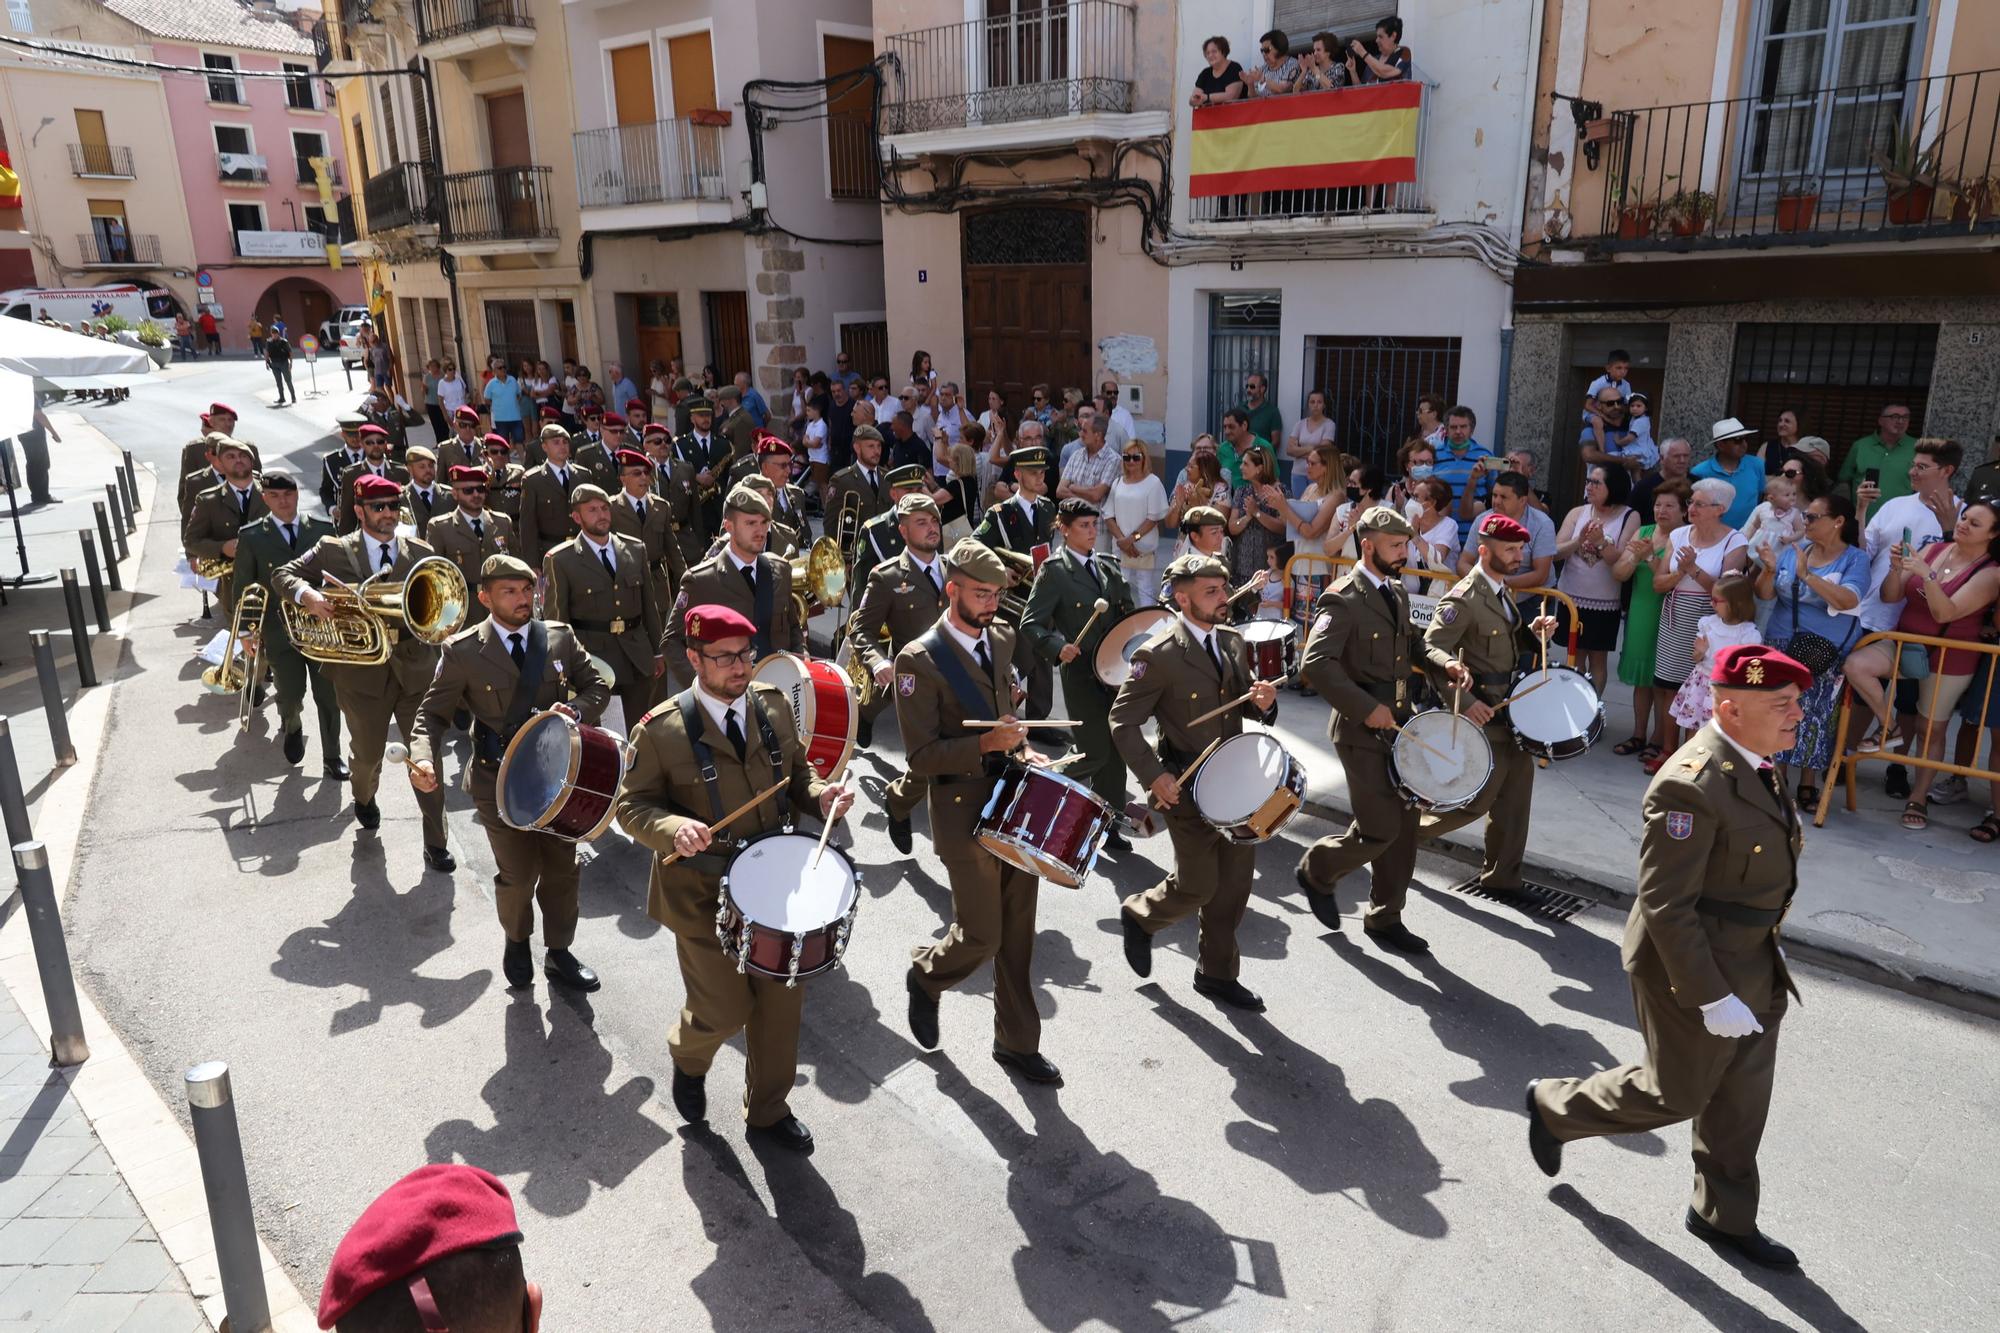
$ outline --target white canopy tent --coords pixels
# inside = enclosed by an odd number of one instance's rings
[[[20,319],[0,318],[0,438],[11,438],[32,426],[33,389],[128,387],[148,379],[155,367],[144,348],[82,335]]]

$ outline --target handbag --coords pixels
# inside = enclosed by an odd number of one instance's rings
[[[1844,658],[1860,625],[1856,619],[1844,641],[1837,645],[1824,636],[1815,632],[1796,629],[1783,649],[1809,670],[1816,679],[1836,667]],[[1803,560],[1794,550],[1795,566],[1791,587],[1792,620],[1795,628],[1799,621],[1800,592],[1803,576],[1800,571]]]

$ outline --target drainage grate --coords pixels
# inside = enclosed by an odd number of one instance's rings
[[[1534,884],[1525,885],[1523,894],[1505,894],[1492,892],[1478,886],[1475,880],[1450,885],[1454,892],[1511,907],[1530,915],[1558,921],[1573,919],[1593,905],[1593,900]]]

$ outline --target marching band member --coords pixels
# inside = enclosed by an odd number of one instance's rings
[[[234,408],[216,401],[200,417],[201,431],[183,445],[177,477],[184,477],[203,468],[209,451],[209,441],[212,436],[233,437],[238,423],[238,418]],[[253,469],[261,472],[261,455],[257,446],[246,441],[252,457]]]
[[[678,571],[673,574],[675,593],[686,569],[703,559],[706,542],[701,530],[696,475],[692,465],[674,453],[672,436],[664,425],[655,422],[646,427],[643,436],[645,454],[652,466],[651,490],[667,507],[678,552]]]
[[[438,470],[437,457],[425,446],[413,445],[406,450],[404,462],[410,477],[404,489],[405,522],[418,536],[425,533],[432,518],[443,510],[444,497],[436,485]]]
[[[490,431],[483,437],[482,446],[488,482],[487,503],[489,510],[506,516],[517,531],[520,519],[522,487],[526,471],[519,465],[511,462],[512,446],[505,436]]]
[[[449,478],[452,469],[461,466],[477,466],[482,460],[482,443],[479,430],[480,418],[478,410],[468,405],[462,405],[453,412],[452,423],[453,435],[438,443],[436,451],[439,468]]]
[[[752,622],[756,659],[776,650],[805,653],[804,627],[798,624],[792,590],[792,568],[788,561],[765,551],[770,517],[770,505],[758,491],[746,486],[731,490],[725,505],[723,524],[728,539],[726,548],[688,571],[667,627],[664,651],[671,671],[685,670],[678,665],[688,649],[681,639],[687,607],[708,604],[730,607]]]
[[[1200,939],[1194,990],[1237,1008],[1262,1012],[1265,1002],[1239,982],[1240,954],[1235,936],[1248,902],[1254,874],[1255,846],[1232,841],[1201,818],[1180,778],[1210,743],[1241,733],[1245,717],[1269,724],[1276,720],[1276,689],[1271,682],[1254,680],[1240,633],[1228,624],[1228,570],[1212,557],[1188,553],[1167,567],[1181,612],[1135,653],[1129,678],[1117,693],[1110,715],[1113,740],[1123,758],[1165,812],[1176,867],[1160,884],[1124,900],[1121,915],[1126,960],[1140,977],[1150,976],[1153,935],[1190,915],[1200,914]],[[1197,725],[1193,720],[1246,693],[1245,703]],[[1151,717],[1159,722],[1158,748],[1146,743],[1142,725]]]
[[[829,535],[838,535],[837,528],[844,508],[851,508],[843,497],[851,491],[859,500],[855,537],[858,538],[860,527],[893,507],[882,465],[883,440],[879,431],[873,425],[859,425],[854,430],[852,440],[854,462],[831,476],[826,512]],[[858,562],[859,540],[853,542],[854,557]],[[864,579],[867,571],[862,569],[861,574]]]
[[[598,422],[595,436],[572,435],[572,462],[587,471],[608,491],[616,488],[616,473],[615,454],[629,446],[625,436],[626,422],[622,416],[611,416]]]
[[[721,476],[725,485],[734,485],[748,471],[755,468],[755,446],[760,430],[753,415],[743,404],[741,391],[733,383],[719,386],[714,395],[717,407],[716,433],[727,441],[732,454]]]
[[[651,489],[656,475],[654,462],[645,454],[631,448],[621,449],[614,459],[620,488],[610,504],[611,530],[642,543],[657,608],[664,610],[672,605],[685,570],[671,505]]]
[[[434,673],[439,649],[412,634],[398,634],[388,661],[377,666],[324,663],[322,669],[334,687],[350,740],[350,775],[357,822],[363,830],[379,829],[380,811],[376,801],[390,719],[406,739],[413,737],[419,705]],[[435,554],[426,543],[397,536],[402,490],[394,480],[373,474],[356,479],[358,528],[343,536],[326,536],[276,572],[278,596],[292,599],[316,619],[331,620],[336,610],[319,589],[324,578],[333,577],[354,588],[373,575],[385,572],[389,580],[402,579],[419,559]],[[430,868],[448,873],[456,867],[449,851],[442,794],[433,790],[415,795],[423,817],[424,857]]]
[[[293,766],[302,762],[305,751],[302,717],[305,692],[309,683],[317,710],[325,777],[345,781],[349,770],[340,756],[340,714],[334,686],[316,663],[304,657],[293,647],[279,608],[280,591],[275,585],[277,570],[334,531],[327,519],[299,516],[300,495],[296,481],[287,473],[275,470],[262,477],[262,499],[267,513],[242,527],[237,537],[233,586],[238,601],[250,587],[264,585],[268,597],[262,623],[251,627],[275,681],[284,757]]]
[[[353,532],[357,525],[357,483],[362,476],[370,475],[392,481],[399,489],[410,479],[407,469],[388,458],[391,436],[386,428],[371,422],[358,427],[358,436],[363,456],[362,461],[347,467],[341,474],[339,485],[340,505],[334,516],[336,531],[343,536]]]
[[[759,835],[791,824],[794,807],[816,809],[822,819],[836,820],[852,805],[851,791],[819,779],[797,734],[793,713],[781,690],[750,680],[756,628],[746,616],[727,606],[696,604],[686,609],[675,639],[684,649],[694,684],[652,711],[630,736],[636,755],[616,800],[616,818],[633,840],[659,854],[651,872],[647,914],[675,933],[685,1004],[667,1039],[673,1065],[671,1097],[683,1120],[700,1124],[707,1116],[705,1079],[717,1049],[738,1031],[747,1029],[744,1113],[750,1135],[796,1151],[810,1151],[813,1136],[787,1105],[795,1077],[804,989],[752,972],[740,972],[721,947],[715,932],[726,853]],[[718,833],[710,827],[759,792],[781,780],[786,785]]]
[[[181,473],[177,488],[177,505],[182,527],[185,528],[196,499],[204,492],[226,484],[227,480],[216,452],[216,445],[219,440],[231,438],[216,432],[211,432],[202,439],[203,453],[197,467]]]
[[[1316,840],[1297,864],[1295,874],[1318,921],[1331,931],[1341,929],[1334,887],[1349,872],[1372,864],[1371,892],[1363,923],[1366,933],[1385,947],[1408,953],[1427,953],[1429,944],[1402,924],[1402,913],[1417,854],[1419,810],[1399,795],[1389,773],[1390,743],[1398,726],[1411,715],[1409,688],[1412,663],[1422,660],[1422,636],[1410,620],[1408,600],[1400,576],[1415,529],[1397,509],[1378,505],[1364,513],[1356,525],[1361,561],[1320,596],[1303,658],[1301,676],[1333,707],[1328,729],[1344,771],[1353,817],[1346,833]]]
[[[885,473],[891,501],[887,511],[864,524],[856,541],[855,583],[862,582],[877,565],[900,554],[903,540],[899,526],[899,513],[895,505],[907,494],[930,494],[931,472],[920,464],[908,464]]]
[[[774,516],[767,529],[766,550],[771,554],[789,560],[796,557],[801,551],[800,533],[777,520],[774,507]],[[778,488],[761,472],[752,471],[737,484],[754,491],[769,505],[774,505]],[[728,536],[725,532],[717,535],[704,554],[704,559],[711,558],[721,553],[728,546]]]
[[[329,518],[338,526],[342,492],[342,479],[350,468],[365,461],[359,434],[361,427],[368,424],[366,417],[358,413],[344,413],[336,419],[341,445],[324,456],[319,493],[321,503]]]
[[[724,501],[725,471],[732,455],[730,443],[713,429],[714,407],[708,398],[695,398],[688,406],[690,430],[676,439],[674,447],[676,456],[686,461],[694,469],[699,520],[691,526],[698,531],[704,546],[721,525]]]
[[[804,506],[804,492],[791,479],[795,451],[787,441],[773,434],[761,434],[756,441],[756,458],[759,471],[773,485],[773,528],[783,527],[791,532],[795,546],[802,550],[811,543],[811,534]]]
[[[571,441],[570,459],[578,466],[584,465],[579,451],[588,448],[593,450],[592,458],[602,447],[605,414],[600,404],[590,403],[580,412],[576,430],[566,431]],[[552,404],[543,408],[543,431],[540,438],[547,438],[547,426],[561,422],[560,411],[550,412]]]
[[[569,495],[578,532],[573,539],[549,550],[541,565],[544,588],[544,616],[553,621],[567,621],[585,648],[612,665],[626,730],[632,730],[657,698],[666,662],[659,652],[663,631],[644,543],[612,532],[611,503],[604,490],[589,482],[577,485]]]
[[[1057,506],[1047,498],[1047,450],[1039,446],[1024,446],[1011,451],[1008,461],[1017,481],[1013,497],[989,507],[972,536],[992,547],[1030,556],[1037,545],[1053,547]],[[1046,718],[1052,709],[1054,673],[1051,663],[1032,653],[1024,668],[1027,694],[1025,715],[1032,719]],[[1031,582],[1033,573],[1016,576],[1015,586]]]
[[[468,588],[477,588],[486,561],[493,555],[515,549],[515,530],[510,517],[486,508],[491,475],[480,467],[463,465],[452,468],[449,478],[455,509],[434,516],[424,530],[425,541],[439,554],[451,559],[466,579]],[[468,624],[475,624],[488,614],[484,602],[477,599],[468,611]]]
[[[195,499],[183,529],[183,545],[191,561],[197,559],[236,558],[239,530],[247,523],[262,517],[267,511],[254,475],[252,454],[244,443],[223,436],[212,443],[224,482],[201,492]],[[232,574],[224,574],[217,580],[216,597],[219,606],[233,611]]]
[[[522,479],[520,507],[517,522],[521,543],[520,556],[533,567],[540,568],[549,550],[575,536],[577,530],[572,511],[571,492],[591,478],[585,470],[572,464],[569,454],[571,436],[558,425],[544,426],[540,441],[545,461],[527,471]]]
[[[1026,730],[1015,723],[1012,669],[1017,640],[1013,629],[995,622],[1000,592],[1010,579],[1005,563],[982,543],[967,537],[949,553],[945,613],[931,629],[902,648],[895,660],[896,707],[912,773],[928,780],[932,839],[950,880],[955,916],[943,939],[918,950],[906,980],[910,1029],[922,1048],[939,1045],[939,997],[990,959],[993,963],[995,1008],[994,1060],[1035,1083],[1061,1083],[1059,1068],[1039,1052],[1040,1024],[1031,975],[1039,878],[999,859],[977,842],[973,831],[997,776],[1011,755],[1040,766],[1047,761],[1025,747]],[[976,730],[965,723],[988,718],[1010,724]]]
[[[440,799],[437,748],[460,710],[470,711],[474,754],[466,782],[496,862],[495,902],[506,939],[502,968],[509,987],[528,988],[533,978],[531,947],[537,903],[541,909],[545,974],[552,983],[585,993],[599,989],[599,977],[571,953],[578,917],[579,873],[575,843],[548,833],[512,828],[498,814],[496,786],[500,762],[512,737],[533,713],[553,708],[595,726],[611,694],[569,625],[534,616],[535,572],[518,558],[502,553],[489,556],[480,570],[477,599],[488,614],[482,623],[458,632],[444,645],[411,732],[411,781],[418,792]]]
[[[946,568],[940,553],[941,521],[937,506],[928,495],[914,492],[897,501],[896,513],[904,551],[874,567],[848,625],[850,648],[873,677],[878,690],[862,714],[856,741],[862,748],[872,744],[873,721],[890,703],[895,672],[894,659],[903,647],[936,624],[945,604]],[[910,815],[924,800],[929,784],[912,770],[904,772],[888,786],[885,804],[890,839],[898,851],[906,855],[914,849]],[[910,748],[911,738],[905,735],[905,750]]]
[[[1227,531],[1227,517],[1219,510],[1207,505],[1191,507],[1183,516],[1181,529],[1185,542],[1184,552],[1212,557],[1228,568],[1231,564],[1231,546]],[[1163,578],[1158,604],[1171,609],[1178,609],[1171,584]],[[1270,580],[1269,570],[1257,570],[1243,592],[1251,588],[1262,590]]]

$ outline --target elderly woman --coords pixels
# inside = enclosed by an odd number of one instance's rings
[[[1207,67],[1197,75],[1195,91],[1190,95],[1189,105],[1196,108],[1230,102],[1247,96],[1243,69],[1230,58],[1230,43],[1226,37],[1218,35],[1207,38],[1202,48]]]
[[[1740,532],[1724,523],[1722,516],[1737,497],[1733,484],[1720,478],[1705,478],[1693,484],[1688,523],[1670,534],[1666,544],[1650,561],[1653,584],[1665,597],[1655,654],[1655,689],[1663,691],[1669,703],[1694,667],[1694,649],[1700,620],[1712,610],[1710,596],[1715,583],[1723,574],[1744,572],[1748,564],[1748,548]],[[1664,753],[1646,761],[1648,772],[1657,772],[1666,757]]]
[[[1813,499],[1806,505],[1806,540],[1781,551],[1775,564],[1758,571],[1756,593],[1774,601],[1764,638],[1814,668],[1814,685],[1799,699],[1803,714],[1793,748],[1772,757],[1782,776],[1793,767],[1799,770],[1798,804],[1803,811],[1817,808],[1823,776],[1833,760],[1835,707],[1843,681],[1842,661],[1862,632],[1859,620],[1852,614],[1866,592],[1871,564],[1859,542],[1860,530],[1851,501],[1844,496],[1828,495]]]
[[[1295,87],[1296,92],[1319,92],[1339,90],[1350,83],[1350,72],[1339,38],[1328,31],[1315,34],[1301,64],[1299,79]]]
[[[1608,655],[1617,647],[1621,617],[1621,589],[1613,566],[1635,527],[1636,516],[1626,503],[1630,490],[1629,473],[1620,466],[1598,464],[1588,468],[1584,502],[1571,510],[1558,531],[1556,557],[1564,563],[1556,587],[1574,600],[1581,620],[1579,651],[1584,670],[1601,696],[1606,686]]]
[[[1293,91],[1299,78],[1300,62],[1290,51],[1289,38],[1281,30],[1267,31],[1259,40],[1261,63],[1246,71],[1244,76],[1249,95],[1254,98],[1287,94]]]
[[[1151,606],[1157,601],[1159,581],[1158,547],[1162,523],[1168,512],[1168,501],[1160,479],[1149,470],[1146,447],[1140,440],[1129,440],[1122,445],[1120,475],[1113,483],[1103,509],[1102,524],[1120,556],[1124,572],[1138,606]]]

